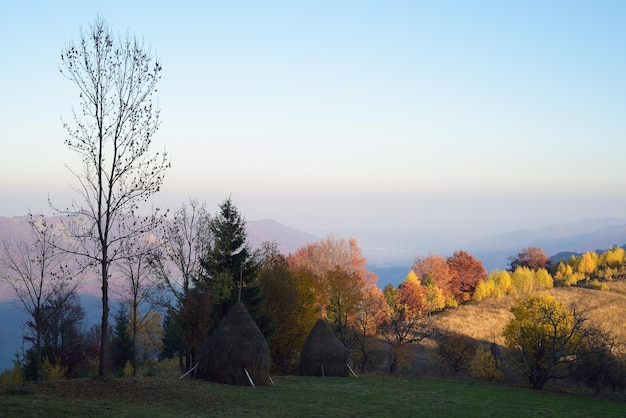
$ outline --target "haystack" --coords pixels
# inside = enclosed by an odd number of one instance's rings
[[[299,370],[299,375],[320,376],[348,376],[349,371],[348,366],[349,351],[334,334],[325,320],[319,319],[311,330],[307,338],[300,355]]]
[[[270,352],[269,347],[259,328],[241,303],[235,304],[202,346],[196,376],[200,378],[218,383],[245,386],[251,386],[250,378],[255,385],[270,385]]]

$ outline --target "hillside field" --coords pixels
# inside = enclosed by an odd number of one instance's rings
[[[315,416],[420,417],[502,417],[506,416],[527,417],[545,416],[562,417],[623,417],[626,413],[626,402],[535,391],[488,384],[429,378],[400,378],[389,376],[362,376],[358,378],[325,378],[284,376],[274,378],[275,385],[255,388],[220,385],[196,380],[161,377],[122,378],[103,381],[91,380],[73,380],[0,387],[0,417],[126,416],[142,417],[207,416],[232,417],[252,416],[259,417],[311,417]]]
[[[496,299],[489,298],[479,302],[472,302],[455,309],[450,309],[435,316],[435,325],[441,328],[462,333],[474,339],[487,342],[495,342],[501,345],[505,344],[502,332],[507,323],[514,317],[510,309],[516,301],[516,297],[504,297]],[[604,282],[610,287],[608,291],[593,290],[579,287],[558,287],[539,291],[551,294],[554,298],[565,305],[576,304],[581,308],[587,308],[587,316],[591,322],[598,324],[606,331],[610,331],[622,344],[626,344],[626,331],[624,315],[626,311],[626,280]]]

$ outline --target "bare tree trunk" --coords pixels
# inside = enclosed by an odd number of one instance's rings
[[[37,323],[36,338],[36,359],[35,378],[37,382],[41,382],[42,379],[41,372],[42,354],[41,327],[39,323]]]
[[[138,365],[137,358],[137,343],[138,321],[138,302],[136,298],[132,301],[132,344],[133,348],[132,357],[132,376],[136,378],[136,374]]]
[[[99,357],[99,370],[98,374],[100,378],[104,378],[106,375],[106,370],[108,354],[108,323],[109,315],[108,292],[108,262],[105,255],[101,263],[102,269],[102,299],[101,297],[102,305],[101,330],[100,350]]]

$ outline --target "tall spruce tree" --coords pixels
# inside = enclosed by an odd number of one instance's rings
[[[234,303],[240,300],[246,307],[263,332],[266,320],[262,312],[262,298],[258,282],[258,262],[254,253],[247,242],[246,222],[231,199],[227,198],[219,207],[218,213],[212,218],[210,228],[213,239],[212,244],[201,261],[202,269],[201,279],[206,283],[212,300],[215,306],[214,315],[218,320],[227,313]]]

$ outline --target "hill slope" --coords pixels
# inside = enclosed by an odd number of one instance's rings
[[[459,332],[474,339],[489,342],[495,342],[501,345],[505,344],[502,332],[507,323],[513,318],[510,309],[516,301],[516,297],[505,297],[498,299],[486,299],[480,302],[473,302],[455,309],[445,311],[435,317],[435,323],[438,327],[452,331]],[[588,310],[589,320],[600,325],[604,330],[610,332],[622,342],[626,344],[626,328],[624,327],[623,312],[626,312],[626,281],[607,282],[610,290],[606,291],[600,291],[576,287],[560,287],[544,290],[566,306],[574,303]]]

